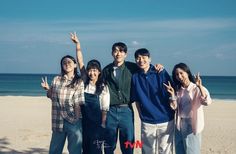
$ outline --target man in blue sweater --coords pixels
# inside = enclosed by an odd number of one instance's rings
[[[136,63],[140,69],[137,73],[133,74],[132,78],[131,87],[131,101],[136,102],[137,109],[141,120],[141,139],[143,143],[142,154],[168,154],[173,152],[174,119],[174,112],[170,106],[170,101],[173,101],[174,98],[169,97],[169,95],[164,86],[163,83],[168,84],[171,80],[169,75],[165,69],[158,74],[154,66],[150,64],[151,60],[149,51],[144,48],[140,48],[135,53],[135,59]]]

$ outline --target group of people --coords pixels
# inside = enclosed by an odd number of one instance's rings
[[[175,65],[172,74],[172,79],[166,70],[160,64],[152,65],[150,53],[146,48],[141,48],[135,51],[134,57],[136,63],[125,61],[127,54],[127,47],[125,43],[119,42],[113,44],[112,49],[113,62],[102,69],[99,61],[94,59],[89,61],[86,67],[84,66],[83,57],[79,40],[76,33],[71,33],[71,39],[76,45],[77,62],[71,55],[64,56],[61,60],[61,74],[55,77],[49,87],[47,82],[47,78],[42,78],[41,86],[47,91],[47,97],[51,99],[52,103],[52,136],[49,151],[50,154],[58,154],[62,153],[66,138],[68,141],[68,150],[70,154],[100,154],[104,152],[107,154],[113,154],[116,147],[117,140],[119,135],[120,147],[122,154],[133,154],[133,148],[125,146],[125,142],[135,143],[134,132],[134,119],[133,104],[135,104],[141,121],[141,130],[142,154],[168,154],[173,153],[173,143],[175,143],[175,152],[178,154],[200,154],[201,135],[204,125],[203,105],[207,105],[211,103],[210,95],[207,89],[203,85],[199,75],[193,76],[189,68],[186,64],[182,63]],[[77,73],[77,67],[80,71],[80,77]]]

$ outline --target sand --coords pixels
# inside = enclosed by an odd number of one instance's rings
[[[1,96],[0,99],[0,153],[14,153],[18,154],[39,153],[48,153],[49,146],[51,135],[50,111],[51,107],[50,100],[45,97],[36,97],[14,96]],[[202,135],[202,154],[223,154],[232,154],[236,152],[236,100],[214,100],[210,106],[204,108],[205,114],[205,128]],[[140,122],[135,111],[136,119],[135,117],[136,133],[136,140],[140,140]],[[135,149],[135,153],[140,153],[140,149]],[[120,153],[119,147],[117,147],[116,154]],[[68,153],[65,145],[64,153]]]

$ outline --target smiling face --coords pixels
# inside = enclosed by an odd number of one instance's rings
[[[87,73],[88,73],[88,76],[91,82],[92,80],[95,84],[96,82],[97,81],[100,74],[100,71],[96,68],[92,68],[90,69],[89,69]]]
[[[112,51],[112,55],[114,59],[114,63],[118,66],[122,65],[124,62],[127,55],[127,53],[125,51],[121,50],[117,47],[116,46],[115,50]]]
[[[75,72],[74,71],[74,70],[76,67],[76,65],[72,59],[68,58],[64,58],[62,62],[62,67],[65,73]]]
[[[142,55],[138,55],[135,60],[137,65],[138,65],[140,69],[141,69],[145,72],[147,72],[150,66],[150,64],[151,60],[149,56]]]
[[[181,83],[183,87],[187,87],[189,85],[190,81],[188,75],[189,74],[182,69],[181,68],[177,68],[175,72],[176,79]]]

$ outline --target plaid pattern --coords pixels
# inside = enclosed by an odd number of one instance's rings
[[[84,84],[82,81],[77,84],[76,84],[74,88],[68,87],[66,86],[70,84],[72,80],[67,79],[67,76],[56,76],[53,80],[51,86],[52,96],[51,94],[52,106],[52,110],[51,114],[52,118],[52,130],[55,131],[63,131],[63,127],[64,119],[73,124],[74,123],[80,118],[82,118],[81,113],[80,106],[78,105],[84,104]]]

